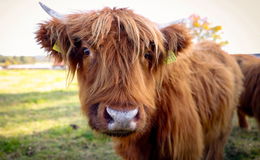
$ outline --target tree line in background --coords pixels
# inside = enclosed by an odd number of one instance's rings
[[[31,64],[36,62],[36,58],[32,56],[4,56],[0,55],[0,65],[3,66],[7,66],[11,64]]]
[[[223,40],[222,41],[222,36],[223,32],[222,31],[222,27],[219,25],[214,26],[209,22],[207,18],[203,18],[195,14],[194,14],[184,19],[177,23],[182,23],[186,25],[190,30],[195,42],[199,42],[205,40],[210,40],[214,41],[222,46],[227,45],[229,41]],[[27,56],[1,56],[0,54],[0,66],[7,66],[13,64],[31,64],[37,62],[46,62],[46,59],[37,57]]]

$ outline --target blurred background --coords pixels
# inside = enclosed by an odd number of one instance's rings
[[[118,159],[113,150],[111,140],[107,137],[94,133],[87,125],[85,116],[81,114],[77,92],[77,83],[75,79],[71,82],[66,81],[67,75],[66,68],[63,63],[54,63],[40,47],[36,42],[34,32],[38,29],[38,23],[51,19],[38,4],[37,0],[0,0],[0,96],[0,159],[71,159],[110,160]],[[61,13],[70,13],[100,9],[104,7],[127,7],[157,23],[159,28],[174,23],[184,23],[191,31],[195,42],[206,40],[212,40],[220,44],[224,50],[231,54],[239,53],[259,55],[260,51],[260,0],[148,0],[98,0],[94,1],[82,0],[67,1],[61,0],[41,0],[48,6]],[[225,160],[260,160],[260,139],[255,122],[250,119],[251,129],[245,132],[238,128],[235,118],[233,131],[225,150]]]

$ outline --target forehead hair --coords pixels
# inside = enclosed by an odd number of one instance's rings
[[[153,44],[156,52],[163,51],[164,49],[163,45],[164,39],[162,34],[156,25],[145,18],[132,12],[131,10],[124,8],[116,9],[105,8],[99,11],[91,11],[87,13],[82,13],[69,15],[67,23],[68,29],[68,34],[74,38],[78,38],[82,40],[87,40],[88,44],[98,46],[104,42],[104,40],[109,41],[108,35],[114,33],[116,35],[112,38],[116,38],[120,42],[121,35],[125,35],[133,47],[134,52],[137,53],[144,52],[145,48],[149,47],[151,43]]]

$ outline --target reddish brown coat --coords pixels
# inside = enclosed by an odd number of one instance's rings
[[[224,145],[229,134],[231,126],[230,122],[242,88],[242,73],[234,59],[213,42],[204,42],[193,46],[188,31],[181,25],[171,25],[160,30],[156,25],[145,18],[127,9],[112,9],[106,8],[99,11],[68,15],[64,21],[54,19],[41,25],[36,38],[39,43],[57,59],[67,63],[72,74],[77,71],[79,86],[79,95],[83,111],[89,118],[89,123],[91,127],[99,132],[109,134],[110,132],[107,128],[107,123],[104,111],[107,105],[119,110],[138,108],[139,112],[136,131],[128,136],[113,138],[116,144],[116,150],[125,160],[198,160],[202,158],[208,160],[222,160]],[[163,63],[168,56],[169,51],[173,51],[177,56],[177,61],[170,64]],[[58,53],[51,49],[55,42],[59,43],[63,53]],[[82,54],[82,47],[88,47],[93,53],[87,57]],[[77,46],[78,40],[81,40],[81,45]]]
[[[248,124],[246,119],[246,115],[255,118],[258,124],[258,125],[260,129],[260,59],[254,56],[249,55],[245,55],[239,54],[241,55],[234,55],[244,75],[244,87],[245,89],[241,95],[240,100],[240,102],[238,107],[238,111],[239,124],[241,128],[249,129],[248,128]]]

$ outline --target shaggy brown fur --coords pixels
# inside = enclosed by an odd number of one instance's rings
[[[239,122],[240,127],[243,128],[248,129],[248,124],[246,119],[246,115],[252,117],[254,117],[258,123],[259,129],[260,127],[260,59],[256,57],[249,55],[244,55],[240,54],[242,55],[234,55],[244,75],[244,88],[245,88],[244,92],[242,92],[240,99],[240,105],[239,103],[237,114],[238,114]]]
[[[106,8],[99,11],[69,15],[63,20],[54,19],[48,22],[41,24],[36,37],[37,41],[58,60],[63,60],[67,63],[72,74],[77,71],[79,86],[79,96],[83,111],[88,116],[90,126],[99,132],[114,136],[113,138],[116,144],[116,150],[125,160],[198,160],[202,158],[208,160],[221,160],[223,156],[223,148],[230,131],[230,123],[234,109],[237,104],[242,85],[242,74],[235,60],[223,51],[215,44],[211,42],[205,42],[192,46],[190,37],[187,30],[181,25],[171,25],[160,30],[157,26],[145,18],[127,9],[112,9]],[[124,111],[128,109],[138,108],[137,124],[136,131],[126,134],[116,133],[111,134],[107,128],[107,117],[103,115],[107,104],[115,109]],[[170,64],[164,64],[164,60],[168,58],[168,50],[174,51],[177,55],[177,61]],[[51,49],[56,41],[62,49],[62,54]],[[83,48],[89,48],[91,51],[90,55],[83,55]]]

